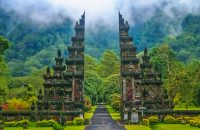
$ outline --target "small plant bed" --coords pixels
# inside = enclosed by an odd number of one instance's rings
[[[90,120],[92,118],[97,107],[96,105],[94,106],[92,106],[91,110],[88,111],[84,113],[84,117],[85,119],[89,119]]]
[[[120,114],[120,112],[119,112],[114,109],[109,105],[106,105],[106,108],[108,112],[114,121],[115,120],[120,120],[121,119]]]
[[[151,130],[151,128],[147,126],[137,125],[125,125],[125,128],[128,130]]]
[[[64,129],[65,130],[84,130],[85,128],[85,126],[69,126]]]
[[[192,127],[186,124],[187,125],[179,124],[159,124],[154,126],[153,125],[152,130],[200,130],[200,128],[194,127]]]
[[[85,127],[83,126],[67,126],[69,127],[65,127],[64,130],[84,130]],[[28,127],[30,128],[26,129],[27,130],[55,130],[51,127]],[[8,127],[4,128],[4,130],[23,130],[23,128],[21,127]]]
[[[16,121],[6,122],[5,121],[4,127],[5,125],[5,130],[22,130],[24,126],[25,122],[27,124],[26,127],[27,130],[65,130],[63,129],[69,130],[73,129],[78,130],[80,129],[81,130],[85,128],[84,123],[85,125],[85,120],[79,117],[76,118],[72,121],[66,121],[65,125],[64,126],[60,124],[53,120],[44,120],[35,122],[31,122],[27,120]]]
[[[51,127],[28,127],[30,128],[26,129],[27,130],[55,130]],[[7,127],[5,128],[3,129],[5,130],[24,130],[23,127]]]
[[[124,127],[128,130],[200,130],[200,128],[194,127],[192,127],[186,124],[187,125],[179,124],[158,124],[151,127],[138,125],[127,125]]]

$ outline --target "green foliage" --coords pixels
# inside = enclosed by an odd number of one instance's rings
[[[95,72],[97,72],[98,65],[97,61],[98,60],[93,57],[87,54],[86,54],[84,58],[86,59],[84,59],[85,61],[85,67],[84,65],[85,68],[83,69],[88,70]]]
[[[104,101],[106,102],[110,102],[108,101],[112,98],[110,96],[113,94],[120,94],[121,91],[120,86],[120,78],[119,74],[115,74],[111,75],[103,80],[102,88],[102,92],[104,93],[103,97],[104,95]],[[119,99],[118,97],[117,100]]]
[[[189,125],[195,127],[200,127],[200,124],[198,120],[190,120]]]
[[[120,120],[121,119],[120,112],[114,109],[109,105],[106,105],[106,108],[108,112],[114,121],[115,120]]]
[[[147,126],[151,125],[149,123],[149,119],[142,119],[142,125]]]
[[[9,100],[4,104],[3,105],[3,111],[24,111],[29,109],[30,108],[30,104],[27,102],[21,99],[18,99],[14,98]]]
[[[169,124],[174,124],[178,123],[174,117],[172,116],[166,116],[164,119],[164,123]]]
[[[13,43],[9,49],[10,42],[1,36],[0,39],[0,87],[0,91],[1,103],[8,98],[21,97],[32,102],[36,101],[33,93],[37,93],[42,86],[43,80],[42,75],[46,66],[50,66],[55,62],[54,59],[58,48],[61,48],[65,58],[68,54],[63,49],[67,47],[65,43],[69,43],[69,38],[72,34],[71,21],[68,19],[62,23],[53,25],[46,27],[39,27],[31,23],[26,23],[22,21],[13,22],[12,18],[13,14],[8,14],[0,9],[0,13],[1,17],[0,22],[0,34],[5,36]],[[166,43],[151,50],[151,56],[153,65],[157,65],[157,67],[162,73],[164,83],[163,90],[163,96],[166,90],[168,95],[166,98],[173,100],[177,103],[185,104],[185,107],[195,104],[196,105],[200,105],[200,90],[199,88],[200,84],[199,80],[200,76],[200,67],[199,60],[193,61],[200,56],[200,45],[199,47],[200,39],[199,28],[200,18],[199,16],[189,15],[184,18],[182,25],[182,32],[176,35],[169,34],[170,30],[169,26],[162,22],[162,19],[167,19],[159,12],[149,20],[143,23],[136,24],[133,30],[132,27],[130,32],[132,33],[135,39],[135,43],[139,45],[139,51],[144,48],[140,43],[146,44],[150,47],[154,47],[158,43]],[[86,46],[85,65],[85,94],[91,98],[93,104],[100,102],[109,102],[109,96],[116,93],[119,94],[121,90],[120,89],[119,77],[120,63],[118,55],[111,50],[105,51],[105,48],[114,48],[116,51],[118,45],[116,33],[110,32],[109,33],[105,30],[102,32],[98,31],[98,37],[93,35],[93,37],[87,36]],[[32,86],[33,90],[28,91],[25,84]],[[177,23],[172,22],[172,26],[177,26]],[[6,62],[2,61],[6,57]],[[98,61],[95,57],[100,57]],[[93,33],[90,29],[89,34]],[[3,55],[6,49],[8,51]],[[177,98],[177,93],[180,96]],[[86,54],[93,54],[91,56]],[[114,39],[110,39],[111,36]],[[15,77],[9,77],[11,75]]]
[[[35,122],[35,125],[38,127],[53,127],[53,125],[57,123],[55,120],[41,120],[43,121],[39,121]]]
[[[200,39],[199,30],[200,18],[199,16],[189,15],[183,20],[182,26],[183,30],[177,37],[170,35],[172,36],[166,36],[166,38],[164,38],[163,42],[169,43],[169,44],[173,51],[175,51],[177,55],[177,58],[182,61],[189,63],[189,61],[190,61],[199,57],[199,45]]]
[[[1,82],[0,87],[0,104],[6,100],[7,96],[9,90],[7,86],[7,77],[0,77],[0,84]]]
[[[65,124],[67,126],[74,126],[74,121],[66,121]]]
[[[199,127],[200,129],[200,116],[195,117],[191,118],[188,122],[190,126]]]
[[[94,58],[88,55],[86,55],[85,60],[86,65],[85,66],[85,90],[85,95],[89,96],[91,99],[93,104],[97,103],[98,102],[108,102],[109,98],[110,95],[116,93],[120,93],[120,87],[119,80],[120,82],[119,75],[119,60],[118,56],[112,51],[108,50],[104,52],[104,53],[100,59],[99,62]]]
[[[114,93],[115,94],[111,94],[109,97],[108,103],[113,107],[111,108],[115,108],[114,109],[119,111],[121,106],[121,98],[120,94]]]
[[[79,117],[76,117],[74,120],[74,125],[79,126],[84,125],[84,119]]]
[[[56,130],[63,130],[64,128],[61,124],[57,123],[54,123],[53,125],[53,129]]]
[[[152,63],[158,66],[159,67],[155,67],[159,70],[161,70],[163,78],[164,83],[163,90],[167,90],[168,98],[168,99],[173,100],[177,105],[181,103],[184,103],[186,108],[194,103],[198,104],[197,98],[199,94],[198,93],[199,80],[198,80],[200,76],[199,69],[200,71],[200,64],[198,60],[194,60],[187,64],[184,64],[177,60],[175,56],[176,56],[168,44],[164,44],[162,45],[152,49],[152,51],[150,51],[150,54],[152,59]]]
[[[158,123],[159,121],[158,116],[152,116],[148,118],[149,122],[150,125],[154,125]]]
[[[4,37],[2,36],[0,36],[0,55],[2,55],[6,49],[8,49],[11,43]],[[1,61],[1,60],[0,59],[0,61]]]
[[[89,96],[84,96],[84,111],[87,111],[91,110],[92,106],[92,102]]]
[[[8,122],[4,122],[4,126],[7,127],[23,127],[26,122],[27,126],[28,126],[30,122],[27,120],[21,120],[19,121],[14,121]]]
[[[11,43],[4,37],[2,36],[0,36],[0,104],[5,101],[8,91],[7,83],[9,76],[9,71],[7,65],[4,60],[4,55],[5,49],[6,51],[9,47]]]
[[[120,71],[119,66],[120,66],[119,63],[119,59],[115,53],[112,51],[109,50],[105,51],[100,59],[100,65],[99,63],[98,73],[101,77],[105,78],[113,74],[119,74],[119,69]]]
[[[89,125],[90,123],[90,119],[84,118],[84,125]]]
[[[186,116],[184,116],[184,121],[185,119],[187,124],[188,122],[189,124],[190,120],[192,120],[192,117]]]
[[[90,119],[85,119],[78,117],[76,117],[76,119],[75,117],[73,121],[66,121],[65,124],[67,126],[77,126],[88,125],[90,121]]]
[[[86,71],[85,74],[85,78],[84,82],[85,86],[84,89],[85,95],[89,96],[92,101],[93,104],[97,103],[99,100],[98,98],[100,97],[98,96],[102,94],[100,92],[102,83],[102,79],[97,73],[90,71]]]

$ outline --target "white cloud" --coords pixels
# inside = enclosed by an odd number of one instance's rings
[[[87,26],[95,26],[95,24],[103,24],[112,26],[116,26],[118,21],[118,11],[121,11],[125,18],[132,24],[136,21],[145,21],[152,17],[157,11],[157,9],[161,9],[168,17],[176,19],[177,15],[184,16],[189,13],[199,14],[200,10],[200,0],[1,0],[0,6],[4,7],[5,11],[12,11],[26,19],[32,20],[34,22],[44,24],[48,24],[54,22],[61,22],[65,18],[71,18],[74,20],[78,20],[83,12],[86,11],[86,20]],[[174,14],[174,9],[181,13],[179,14]]]

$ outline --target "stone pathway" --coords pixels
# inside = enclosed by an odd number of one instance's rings
[[[105,106],[106,105],[99,105],[96,110],[93,116],[91,121],[91,125],[86,127],[85,130],[124,130],[126,129],[122,126],[119,126],[116,121],[112,120],[112,119],[107,110]]]

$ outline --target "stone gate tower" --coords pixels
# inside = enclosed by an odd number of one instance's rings
[[[159,67],[153,67],[150,62],[150,56],[149,56],[147,48],[145,46],[144,52],[144,56],[143,54],[141,61],[140,59],[136,57],[136,47],[133,43],[133,37],[129,36],[129,30],[130,28],[128,22],[124,20],[124,19],[120,13],[119,14],[119,40],[120,48],[121,72],[121,86],[122,90],[121,95],[122,99],[122,107],[121,109],[122,119],[126,120],[130,120],[133,122],[137,122],[138,115],[139,111],[147,110],[161,110],[172,109],[173,105],[170,106],[171,102],[163,97],[162,94],[162,85],[161,74],[158,69],[155,69]]]
[[[131,116],[131,111],[133,111],[137,105],[136,105],[140,99],[141,95],[140,91],[141,87],[141,74],[139,66],[139,60],[136,56],[136,46],[134,46],[133,41],[133,37],[129,36],[129,30],[130,28],[128,22],[124,20],[121,14],[119,12],[119,32],[120,44],[120,48],[121,70],[121,79],[122,97],[122,101],[123,107],[122,105],[122,110],[124,114],[124,115],[121,116],[126,120],[130,120]]]
[[[84,105],[83,100],[83,91],[84,85],[83,87],[84,75],[84,42],[85,22],[85,12],[81,17],[81,18],[77,23],[76,21],[75,30],[75,36],[71,37],[72,45],[67,47],[69,52],[68,58],[65,59],[63,58],[60,50],[58,50],[57,56],[55,59],[56,63],[57,64],[52,67],[53,71],[52,73],[50,68],[48,66],[46,74],[44,76],[45,81],[44,84],[44,92],[42,92],[42,90],[39,91],[37,109],[40,113],[43,111],[47,112],[49,114],[43,114],[38,116],[39,121],[40,120],[45,119],[49,119],[53,118],[59,121],[63,122],[67,120],[73,120],[74,117],[83,117],[83,109]]]

